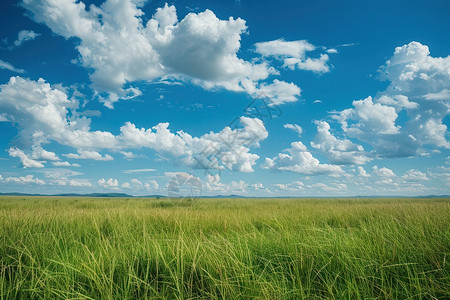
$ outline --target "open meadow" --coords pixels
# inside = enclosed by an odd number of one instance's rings
[[[278,299],[450,299],[450,199],[206,199],[175,201],[168,199],[37,197],[0,197],[0,299]]]

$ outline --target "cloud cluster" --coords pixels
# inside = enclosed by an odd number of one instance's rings
[[[338,178],[328,178],[324,181],[320,180],[320,177],[313,178],[305,177],[303,182],[298,180],[288,183],[272,184],[276,192],[289,195],[316,195],[316,196],[333,194],[358,195],[410,195],[419,193],[424,194],[434,191],[439,193],[443,191],[443,182],[449,178],[448,173],[442,171],[433,173],[429,172],[424,172],[414,169],[408,170],[401,175],[394,174],[394,171],[386,167],[373,166],[370,170],[366,171],[363,167],[359,166],[352,170],[354,174],[348,173],[343,174]],[[425,185],[433,177],[440,177],[435,184]]]
[[[211,175],[213,174],[207,174],[206,179],[204,185],[207,192],[218,193],[223,195],[237,193],[242,194],[246,194],[250,192],[260,192],[262,191],[268,193],[272,192],[261,183],[259,182],[253,184],[249,184],[243,180],[235,181],[234,180],[227,184],[221,182],[220,174]]]
[[[27,154],[22,150],[15,147],[11,147],[8,151],[10,157],[15,157],[19,158],[24,168],[43,168],[45,163],[51,161],[53,166],[62,167],[67,167],[71,166],[75,167],[79,167],[81,165],[73,163],[73,164],[66,161],[61,161],[59,157],[53,152],[48,151],[44,149],[40,146],[33,145],[31,152],[31,154]]]
[[[169,130],[169,123],[160,123],[151,128],[137,128],[135,124],[128,122],[121,126],[119,135],[115,135],[107,131],[92,131],[90,127],[91,119],[77,113],[78,103],[58,88],[51,86],[42,79],[35,81],[19,77],[12,77],[8,83],[0,86],[0,106],[7,119],[17,124],[20,130],[19,135],[23,149],[11,148],[9,152],[11,157],[19,157],[24,167],[43,167],[46,161],[53,161],[55,165],[69,165],[71,162],[61,162],[55,153],[46,150],[41,146],[53,141],[77,149],[77,153],[63,154],[69,159],[88,159],[108,161],[113,159],[112,155],[99,153],[98,150],[112,150],[116,151],[126,149],[149,148],[162,155],[172,157],[184,165],[196,168],[228,169],[244,172],[252,172],[255,163],[259,156],[250,152],[250,147],[259,147],[259,143],[268,137],[268,133],[262,121],[256,118],[240,117],[240,125],[235,128],[225,127],[221,132],[211,132],[198,137],[194,137],[183,131],[174,133]],[[28,148],[28,154],[23,150]]]
[[[97,184],[101,187],[108,189],[119,190],[119,183],[117,179],[110,178],[108,179],[101,178],[101,179],[97,181]]]
[[[266,158],[265,163],[261,166],[265,169],[268,169],[294,172],[306,175],[335,174],[338,174],[344,172],[340,166],[328,164],[321,164],[318,159],[313,156],[307,149],[305,145],[300,141],[291,143],[291,148],[284,150],[288,153],[279,153],[275,158]]]
[[[107,154],[106,154],[103,156],[99,153],[95,151],[81,150],[77,150],[78,154],[71,153],[63,155],[67,157],[67,158],[76,159],[90,159],[100,161],[108,161],[113,160],[113,157]]]
[[[193,137],[187,133],[182,131],[173,134],[168,128],[169,123],[161,123],[149,129],[142,128],[138,128],[133,124],[128,122],[120,129],[122,133],[118,137],[123,147],[131,147],[135,148],[140,147],[151,148],[162,154],[178,157],[183,164],[194,168],[217,169],[225,169],[235,170],[243,172],[253,172],[253,166],[259,157],[258,155],[250,153],[250,147],[259,147],[259,142],[267,138],[268,133],[262,121],[255,118],[241,117],[240,121],[244,128],[231,129],[229,126],[217,133],[211,132],[199,137]]]
[[[138,191],[142,190],[151,191],[153,192],[158,190],[159,189],[159,185],[156,180],[151,180],[144,182],[140,180],[134,178],[129,180],[129,181],[122,184],[121,187],[127,189],[134,191]]]
[[[332,119],[340,125],[340,130],[332,127],[333,123],[322,121],[316,121],[317,133],[311,144],[312,147],[322,152],[328,159],[331,164],[321,164],[306,148],[302,142],[293,142],[291,148],[273,158],[267,158],[263,167],[269,169],[286,170],[308,175],[319,174],[329,174],[333,176],[342,172],[340,165],[362,165],[376,158],[405,157],[429,154],[430,148],[450,148],[450,143],[447,139],[447,127],[443,121],[450,110],[450,57],[431,57],[428,47],[417,42],[412,42],[395,49],[393,56],[380,69],[383,78],[390,82],[388,88],[375,96],[353,101],[352,107],[332,114]],[[287,59],[292,56],[302,57],[306,51],[314,48],[307,43],[303,42],[287,44],[285,51],[276,51],[277,45],[287,43],[282,40],[272,43],[260,43],[257,51],[266,56],[275,56]],[[300,134],[300,127],[287,123],[284,127],[295,130]],[[363,169],[359,169],[360,177],[366,178],[370,176]],[[362,144],[367,145],[369,152],[365,150]],[[384,170],[380,169],[374,173],[378,174]],[[337,137],[338,133],[343,138]]]
[[[4,179],[0,174],[0,181],[3,181],[7,183],[25,184],[29,184],[31,183],[35,184],[44,185],[46,184],[46,182],[38,178],[34,178],[34,176],[33,175],[29,175],[17,177],[7,177]]]
[[[68,181],[68,185],[74,187],[92,187],[92,184],[86,179],[72,179]]]
[[[318,132],[314,140],[311,144],[313,148],[321,150],[333,164],[343,165],[354,164],[364,164],[369,161],[372,160],[364,150],[364,149],[361,145],[357,145],[347,139],[340,139],[334,136],[330,131],[330,125],[324,121],[316,121],[317,129]]]
[[[397,47],[393,55],[380,70],[384,78],[390,81],[388,88],[373,98],[369,96],[365,99],[353,101],[353,107],[333,114],[332,118],[340,124],[343,138],[339,138],[331,131],[338,132],[338,129],[332,129],[330,123],[316,120],[317,134],[311,143],[312,147],[322,152],[333,165],[320,164],[300,141],[292,143],[292,147],[274,158],[267,158],[263,168],[291,171],[309,175],[316,174],[336,174],[342,171],[338,165],[362,165],[376,158],[402,157],[426,155],[429,148],[450,148],[450,143],[447,139],[447,126],[442,122],[450,110],[450,56],[444,58],[431,56],[428,47],[417,42],[412,42],[401,47]],[[291,44],[290,51],[277,53],[280,57],[292,55],[299,55],[312,48],[304,43]],[[376,182],[387,184],[403,184],[393,181],[394,174],[383,168],[374,170],[374,175],[385,177]],[[259,51],[265,55],[275,55],[274,47],[276,43],[263,44]],[[403,177],[404,180],[411,178],[426,178],[422,175],[411,171]],[[359,173],[361,178],[371,177],[364,169],[360,168]],[[366,152],[361,143],[369,145],[370,152]],[[294,125],[286,124],[286,128],[295,129]]]
[[[382,194],[388,192],[410,193],[415,192],[420,192],[424,193],[429,189],[423,184],[429,179],[426,174],[420,171],[413,169],[408,170],[401,176],[399,176],[390,169],[385,167],[379,168],[376,166],[373,167],[372,175],[374,178],[374,186],[370,187],[375,189]]]
[[[326,184],[322,182],[307,184],[301,181],[294,181],[294,182],[283,184],[274,184],[275,189],[280,192],[288,192],[294,193],[298,195],[299,192],[306,195],[319,195],[324,193],[329,195],[330,192],[338,193],[342,193],[346,192],[348,188],[346,184],[342,183],[328,183]]]
[[[246,92],[254,97],[268,96],[277,103],[296,101],[301,89],[294,84],[278,80],[271,83],[262,82],[272,75],[279,73],[265,62],[247,61],[239,58],[237,54],[240,48],[241,35],[248,31],[244,19],[231,17],[227,20],[221,20],[210,10],[198,13],[190,13],[179,21],[175,6],[166,4],[162,7],[146,22],[144,13],[141,9],[145,2],[128,0],[122,1],[108,0],[99,6],[91,5],[87,7],[82,1],[64,0],[58,1],[24,0],[21,5],[31,12],[35,21],[46,24],[52,31],[66,38],[75,37],[78,41],[79,62],[85,67],[92,70],[90,76],[93,86],[106,106],[112,108],[113,104],[120,99],[130,99],[138,96],[142,93],[131,84],[140,81],[152,81],[158,79],[188,81],[208,89],[223,88],[233,91]],[[289,67],[296,66],[301,69],[323,72],[329,71],[326,62],[329,58],[325,53],[318,59],[305,58],[304,52],[315,47],[304,41],[286,42],[274,41],[269,43],[272,50],[284,53],[292,47],[290,43],[297,45],[298,51],[291,57],[286,58]],[[269,46],[259,43],[256,51],[264,55],[269,55],[268,51],[261,51]]]
[[[342,129],[349,137],[357,139],[371,145],[379,157],[402,157],[426,154],[424,146],[438,147],[446,149],[450,148],[450,143],[447,139],[447,127],[442,120],[447,116],[450,108],[450,96],[448,92],[450,88],[450,56],[444,57],[432,57],[427,46],[414,41],[410,43],[396,48],[393,55],[380,70],[381,76],[390,82],[389,87],[374,98],[368,97],[362,100],[353,101],[353,107],[342,111],[333,116],[340,124]],[[399,120],[400,113],[406,115],[406,121]]]
[[[7,151],[11,157],[15,157],[19,158],[24,168],[43,168],[44,166],[42,162],[34,160],[27,155],[21,150],[17,148],[11,148]]]
[[[438,174],[428,171],[426,172],[422,172],[416,169],[410,169],[406,171],[401,175],[396,174],[391,168],[374,166],[367,173],[360,165],[357,169],[353,170],[356,173],[354,177],[349,177],[348,185],[355,185],[355,190],[359,190],[361,194],[384,195],[405,195],[433,193],[443,193],[443,182],[446,178],[442,178],[445,173],[440,173],[439,178],[436,177],[435,181],[432,184],[429,178]]]

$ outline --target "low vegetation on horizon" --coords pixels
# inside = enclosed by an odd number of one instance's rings
[[[399,199],[391,198],[369,199],[200,199],[196,201],[161,199],[120,198],[20,197],[0,196],[0,299],[450,299],[450,199]]]

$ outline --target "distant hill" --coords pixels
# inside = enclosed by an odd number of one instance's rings
[[[247,198],[249,197],[233,194],[229,195],[222,195],[206,196],[202,196],[198,198]]]
[[[57,194],[53,196],[63,196],[78,197],[76,196],[83,197],[134,197],[134,196],[124,193],[99,193],[81,194],[72,193],[69,193],[65,194]]]
[[[9,196],[43,196],[45,195],[37,194],[22,193],[16,192],[11,192],[9,193],[0,193],[0,195]]]
[[[50,196],[71,197],[134,197],[134,196],[123,193],[99,193],[81,194],[73,193],[53,194],[30,194],[24,193],[12,192],[10,193],[0,193],[0,195],[9,196]]]
[[[35,194],[29,193],[12,192],[8,193],[0,193],[0,195],[7,196],[46,196],[69,197],[88,197],[121,198],[169,198],[164,195],[155,195],[135,196],[124,193],[96,193],[84,194],[72,193],[50,194]],[[224,195],[202,196],[197,197],[200,198],[349,198],[347,199],[356,198],[450,198],[450,195],[434,195],[412,196],[378,196],[374,195],[370,196],[332,196],[328,197],[320,196],[299,196],[261,197],[251,197],[233,194],[229,195]]]

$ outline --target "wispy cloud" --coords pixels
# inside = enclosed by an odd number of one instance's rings
[[[41,35],[31,30],[22,30],[18,33],[18,37],[17,39],[14,43],[15,46],[18,47],[26,41],[28,41],[33,40],[39,36]]]
[[[9,70],[13,72],[19,73],[23,73],[26,72],[22,69],[18,69],[13,66],[9,63],[2,60],[0,60],[0,69],[5,69]]]

